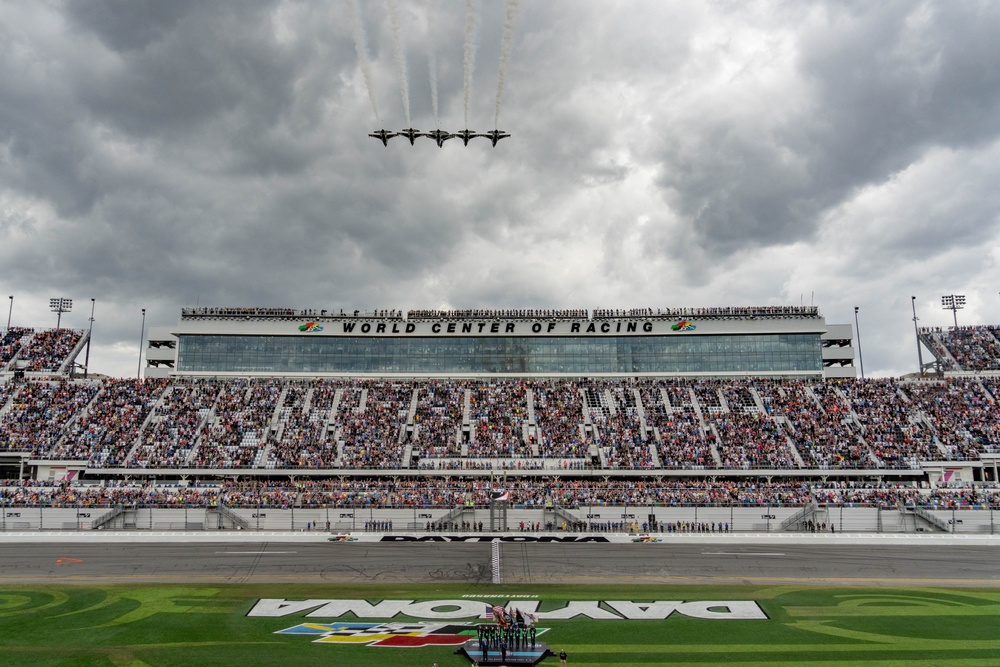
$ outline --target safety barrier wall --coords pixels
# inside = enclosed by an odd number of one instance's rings
[[[670,507],[625,506],[568,509],[566,513],[578,518],[576,526],[543,509],[508,509],[506,527],[496,521],[493,530],[534,532],[536,524],[542,531],[593,532],[654,532],[676,530],[683,532],[782,532],[781,523],[801,508],[760,506],[748,507],[684,506]],[[313,508],[232,508],[236,514],[247,521],[247,530],[275,531],[386,532],[476,532],[481,521],[484,532],[490,530],[490,511],[486,508],[471,509],[444,525],[440,525],[448,513],[445,509],[392,509],[317,507]],[[941,531],[906,508],[892,507],[834,507],[822,507],[784,532],[837,532],[900,533]],[[237,527],[213,508],[192,506],[185,508],[129,508],[97,530],[231,530]],[[92,523],[112,508],[23,507],[6,506],[0,519],[0,531],[92,530]],[[994,534],[1000,531],[1000,515],[993,509],[956,509],[928,509],[956,534]],[[651,513],[655,523],[650,525]]]

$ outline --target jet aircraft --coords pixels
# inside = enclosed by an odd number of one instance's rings
[[[443,142],[454,137],[457,135],[438,129],[427,133],[423,135],[433,139],[434,139],[439,147],[443,147]]]
[[[397,133],[398,135],[406,138],[410,140],[411,145],[415,145],[415,138],[428,135],[417,130],[411,127],[412,128],[407,128]]]
[[[463,139],[464,146],[467,146],[470,139],[476,137],[485,136],[480,134],[473,132],[468,129],[465,129],[452,135]]]
[[[384,129],[375,132],[368,135],[369,136],[381,140],[383,144],[387,147],[388,140],[393,137],[398,136],[398,133],[390,132]]]
[[[479,135],[491,140],[494,148],[498,141],[504,138],[510,137],[510,134],[502,131],[495,130]]]

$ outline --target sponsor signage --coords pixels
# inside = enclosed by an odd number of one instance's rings
[[[323,599],[293,600],[260,598],[247,615],[251,617],[268,617],[275,618],[303,614],[308,618],[324,618],[333,619],[348,615],[361,619],[392,619],[397,617],[438,622],[475,618],[486,618],[485,609],[490,608],[491,602],[467,598],[436,600],[389,600]],[[511,603],[519,610],[545,620],[564,620],[582,617],[600,620],[664,620],[674,615],[707,620],[767,620],[768,616],[755,600],[704,600],[694,601],[666,600],[643,602],[616,600],[581,600],[564,602],[561,606],[540,610],[541,600],[522,600]],[[323,627],[340,627],[344,624],[329,624]]]
[[[420,335],[465,334],[481,335],[486,334],[541,335],[590,334],[620,334],[654,333],[655,329],[653,321],[578,321],[574,322],[540,321],[507,321],[497,320],[479,321],[471,321],[420,322],[342,321],[337,323],[335,333],[348,335],[357,334],[416,334]],[[302,324],[299,331],[322,331],[322,327],[309,329],[304,329]],[[668,331],[678,331],[672,327]]]

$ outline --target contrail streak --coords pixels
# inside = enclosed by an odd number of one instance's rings
[[[402,33],[399,18],[399,9],[396,0],[388,0],[388,5],[391,31],[393,39],[395,59],[400,80],[400,88],[404,114],[408,127],[411,123],[407,71]]]
[[[367,44],[358,6],[356,0],[345,0],[349,12],[351,16],[353,35],[360,68],[372,108],[377,120],[381,124],[380,117],[372,84],[371,67],[367,52]]]
[[[505,88],[506,68],[510,53],[513,37],[514,23],[518,8],[518,0],[506,0],[506,19],[503,29],[500,60],[498,72],[498,83],[495,106],[495,130],[498,125],[498,120],[500,111],[502,95]]]
[[[464,105],[465,127],[469,127],[469,109],[477,39],[479,7],[478,0],[466,0],[466,18],[464,52]]]
[[[426,26],[428,49],[429,82],[431,95],[432,111],[434,116],[436,128],[440,126],[438,97],[438,90],[437,67],[435,47],[436,31],[433,22],[434,13],[437,8],[435,0],[431,0],[427,8],[427,22]]]

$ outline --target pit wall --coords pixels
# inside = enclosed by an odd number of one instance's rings
[[[497,513],[492,520],[488,509],[470,509],[457,516],[444,509],[371,509],[326,507],[303,509],[262,508],[258,509],[231,508],[228,513],[204,508],[140,508],[111,516],[113,510],[105,508],[27,507],[6,506],[0,518],[0,531],[75,530],[127,530],[174,531],[227,530],[363,532],[474,533],[482,521],[484,532],[536,532],[535,523],[541,532],[660,532],[660,521],[666,533],[669,524],[679,524],[680,532],[832,532],[1000,534],[1000,511],[987,509],[926,510],[932,521],[907,509],[869,507],[838,507],[822,508],[784,529],[782,523],[802,510],[797,507],[602,507],[562,510],[559,514],[539,509],[508,509],[505,524]],[[649,514],[654,515],[655,527],[649,525]],[[571,525],[569,517],[575,517],[579,525]]]

